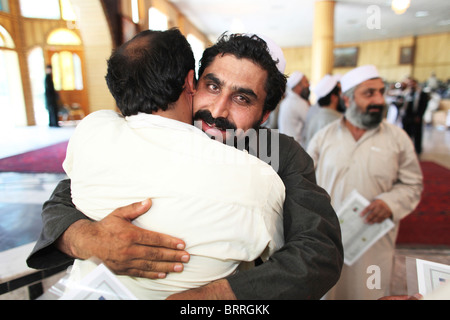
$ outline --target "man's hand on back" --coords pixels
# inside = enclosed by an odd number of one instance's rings
[[[166,235],[140,228],[130,223],[135,219],[149,210],[151,206],[151,200],[145,200],[115,210],[101,221],[80,220],[71,225],[59,239],[56,244],[59,250],[75,258],[81,259],[98,258],[112,271],[117,274],[155,279],[164,277],[170,272],[182,272],[184,263],[189,261],[189,254],[184,250],[185,244],[182,240]]]

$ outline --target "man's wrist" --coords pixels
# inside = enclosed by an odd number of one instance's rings
[[[67,255],[73,258],[80,259],[87,259],[91,257],[82,250],[78,250],[84,246],[77,245],[77,241],[81,241],[84,239],[84,235],[87,230],[91,226],[92,222],[86,219],[82,219],[75,222],[59,237],[55,243],[56,247],[62,252]]]

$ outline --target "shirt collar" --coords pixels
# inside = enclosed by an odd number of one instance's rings
[[[145,113],[138,113],[137,115],[127,116],[125,118],[129,127],[134,128],[144,128],[155,127],[168,128],[176,130],[187,131],[207,137],[207,135],[201,130],[192,125],[176,120],[164,117],[158,115],[154,115]]]

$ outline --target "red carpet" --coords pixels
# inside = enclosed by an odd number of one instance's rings
[[[0,172],[10,172],[33,173],[64,173],[62,166],[62,164],[65,158],[68,141],[60,143],[36,150],[13,156],[6,158],[0,159]]]
[[[423,161],[421,165],[424,177],[424,189],[421,200],[417,208],[400,222],[399,235],[398,233],[397,244],[401,244],[438,245],[450,246],[450,170],[447,169],[435,163]]]

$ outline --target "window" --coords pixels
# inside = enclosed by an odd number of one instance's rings
[[[50,34],[47,40],[47,43],[51,45],[80,45],[82,44],[81,40],[77,34],[69,30],[65,29],[56,29]]]
[[[0,119],[0,127],[4,128],[16,125],[25,125],[26,123],[25,108],[18,56],[16,51],[10,49],[15,47],[14,43],[11,37],[4,27],[0,26],[0,113],[3,115]]]
[[[139,9],[138,0],[133,0],[131,1],[132,11],[132,21],[136,24],[138,24],[140,19],[139,14]]]
[[[75,21],[77,20],[77,16],[72,5],[70,0],[60,0],[61,7],[62,19],[68,21]]]
[[[54,86],[57,91],[64,90],[82,90],[83,88],[82,69],[80,56],[75,52],[65,49],[55,51],[51,58]],[[79,46],[83,44],[79,36],[74,32],[68,29],[56,29],[48,35],[47,44],[59,46]]]
[[[20,7],[22,16],[30,18],[55,19],[60,19],[61,17],[59,2],[59,0],[38,0],[40,1],[32,0],[20,0]]]
[[[9,5],[8,0],[0,0],[0,11],[8,12],[9,14]]]
[[[15,48],[14,42],[13,42],[12,38],[5,28],[0,25],[0,47],[13,48]]]
[[[32,90],[34,111],[35,121],[37,125],[48,125],[49,119],[45,104],[45,87],[44,83],[45,75],[45,67],[44,56],[42,48],[36,47],[29,52],[28,59],[28,64]]]
[[[32,0],[20,0],[20,7],[22,16],[30,18],[53,19],[62,19],[70,21],[76,21],[76,15],[71,3],[70,0],[38,0],[40,1]]]
[[[54,85],[56,91],[65,90],[83,90],[83,84],[81,66],[81,61],[79,56],[75,53],[68,51],[63,51],[53,54],[51,60]]]
[[[149,29],[152,30],[159,30],[163,31],[168,29],[168,20],[167,16],[155,8],[150,8],[149,11]]]

